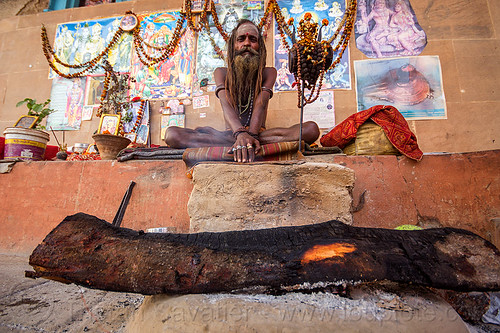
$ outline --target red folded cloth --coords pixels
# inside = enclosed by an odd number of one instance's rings
[[[409,158],[419,161],[423,158],[423,153],[418,146],[416,137],[411,131],[406,120],[395,107],[386,105],[378,105],[352,115],[336,126],[331,131],[321,138],[320,143],[325,147],[330,147],[337,146],[342,149],[352,140],[356,138],[356,134],[359,127],[366,121],[370,119],[383,128],[387,137],[396,149]]]

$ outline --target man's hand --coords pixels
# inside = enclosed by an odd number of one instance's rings
[[[260,151],[261,147],[259,140],[255,138],[248,133],[244,132],[239,133],[233,146],[229,153],[233,153],[235,162],[253,162],[255,159],[255,155]]]

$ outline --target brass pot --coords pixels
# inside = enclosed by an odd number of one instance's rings
[[[100,155],[102,160],[112,160],[116,159],[119,152],[128,146],[131,142],[131,140],[122,136],[110,134],[96,134],[91,137],[95,140]]]

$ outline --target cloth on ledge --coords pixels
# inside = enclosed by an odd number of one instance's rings
[[[370,119],[383,128],[387,137],[396,149],[409,158],[419,161],[422,159],[423,153],[418,146],[416,137],[411,131],[406,120],[402,115],[395,107],[386,105],[378,105],[354,114],[333,128],[330,132],[323,136],[320,140],[322,146],[327,147],[337,146],[342,149],[352,140],[356,138],[356,134],[359,127],[366,121]]]
[[[183,154],[186,149],[176,149],[163,146],[153,148],[146,148],[142,147],[138,148],[126,148],[121,151],[120,152],[117,157],[117,161],[121,162],[133,159],[148,160],[161,160],[182,159]]]
[[[1,159],[0,162],[0,174],[3,173],[7,173],[11,172],[12,169],[16,162],[23,162],[25,161],[20,158],[11,158],[9,159]]]
[[[187,167],[191,167],[200,162],[209,161],[225,161],[229,162],[233,161],[233,154],[227,153],[232,147],[203,147],[201,148],[187,148],[183,155],[183,159],[187,166]],[[261,146],[261,149],[256,156],[255,161],[280,161],[298,159],[301,155],[298,151],[298,142],[280,142],[278,143],[266,144]]]

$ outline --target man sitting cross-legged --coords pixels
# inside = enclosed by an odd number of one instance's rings
[[[166,133],[165,141],[171,148],[186,148],[214,146],[232,146],[231,150],[234,154],[234,161],[241,162],[252,162],[263,144],[298,140],[300,128],[298,124],[288,128],[278,128],[266,129],[265,125],[269,99],[273,96],[272,88],[276,80],[277,72],[274,67],[265,67],[266,59],[266,48],[259,28],[252,21],[242,19],[232,33],[228,41],[227,56],[227,68],[217,68],[214,73],[216,85],[215,94],[220,100],[226,124],[228,131],[219,131],[210,127],[203,127],[192,129],[169,127]],[[313,122],[303,123],[302,140],[310,144],[317,140],[320,133],[317,124]]]

